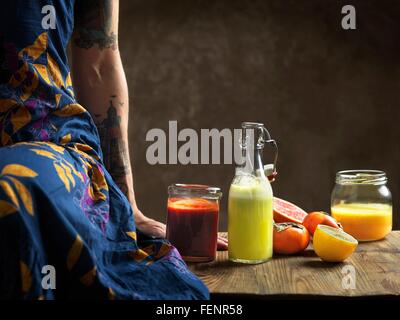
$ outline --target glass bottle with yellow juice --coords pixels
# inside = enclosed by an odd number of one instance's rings
[[[392,200],[390,191],[387,185],[387,178],[385,172],[374,170],[350,170],[338,172],[336,178],[336,184],[332,194],[331,209],[331,214],[343,227],[344,231],[350,234],[360,241],[372,241],[384,238],[392,229]]]
[[[229,260],[236,262],[253,264],[263,262],[268,260],[272,257],[273,251],[273,214],[272,207],[273,195],[270,183],[264,172],[264,167],[262,161],[262,151],[265,143],[273,144],[276,147],[275,141],[271,139],[268,132],[261,123],[254,123],[246,122],[242,124],[242,132],[241,145],[243,162],[236,167],[235,176],[229,190],[228,203],[228,236],[229,244],[228,248]]]

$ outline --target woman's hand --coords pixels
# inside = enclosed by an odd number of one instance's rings
[[[155,220],[147,217],[139,210],[135,210],[135,221],[138,229],[142,232],[150,236],[161,238],[166,238],[166,226],[165,224]],[[218,236],[217,249],[220,250],[228,250],[228,241],[226,238]]]
[[[159,238],[165,238],[166,236],[166,225],[160,222],[142,215],[141,219],[136,219],[136,225],[139,230],[147,235]]]
[[[220,236],[218,236],[217,243],[217,250],[224,251],[228,249],[228,239],[224,237]]]

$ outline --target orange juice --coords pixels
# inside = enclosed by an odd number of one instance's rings
[[[342,224],[344,231],[348,233],[360,241],[371,241],[384,238],[392,229],[392,206],[387,204],[367,203],[352,203],[348,204],[340,204],[334,205],[331,209],[331,213],[334,218]]]

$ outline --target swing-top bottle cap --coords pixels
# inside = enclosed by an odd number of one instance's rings
[[[264,126],[264,124],[263,123],[255,122],[242,122],[242,128],[263,128]]]
[[[275,150],[275,154],[273,163],[265,165],[263,169],[265,174],[271,182],[274,181],[277,174],[278,147],[276,141],[272,139],[270,134],[262,122],[250,122],[246,121],[241,124],[243,130],[250,129],[259,129],[261,133],[257,140],[256,145],[257,149],[263,149],[264,144],[268,144],[272,146]],[[247,140],[245,136],[242,136],[242,146],[246,147]]]

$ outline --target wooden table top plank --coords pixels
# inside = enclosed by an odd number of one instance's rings
[[[218,252],[216,261],[208,263],[196,263],[189,264],[190,269],[203,280],[212,294],[221,295],[233,295],[266,297],[295,295],[330,296],[400,296],[400,231],[392,231],[384,240],[373,242],[360,243],[355,253],[345,261],[341,263],[327,263],[322,261],[315,254],[311,246],[299,256],[276,256],[266,263],[255,265],[247,265],[239,264],[229,261],[227,252]],[[345,289],[342,283],[346,273],[343,268],[348,265],[354,267],[355,273],[355,289]]]

